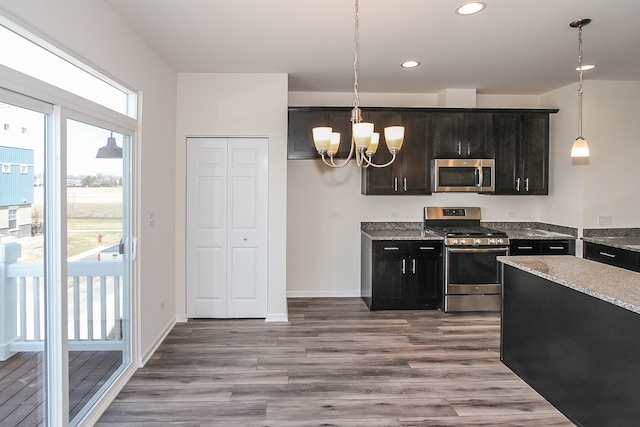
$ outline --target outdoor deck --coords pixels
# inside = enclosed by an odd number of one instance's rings
[[[30,427],[44,425],[45,413],[45,403],[43,352],[20,352],[6,361],[0,363],[0,426]],[[122,363],[122,352],[116,351],[75,351],[69,353],[70,420],[79,413],[86,403],[109,378]]]

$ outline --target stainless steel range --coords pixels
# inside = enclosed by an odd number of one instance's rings
[[[481,226],[481,209],[477,207],[424,207],[423,232],[428,232],[443,236],[445,253],[443,260],[444,281],[443,300],[443,311],[448,312],[487,311],[499,311],[501,307],[502,270],[497,260],[498,256],[509,255],[509,239],[504,232]]]

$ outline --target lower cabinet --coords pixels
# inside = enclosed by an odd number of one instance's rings
[[[633,251],[590,242],[583,242],[583,258],[592,260],[618,267],[640,272],[640,252]]]
[[[441,298],[442,278],[441,258],[442,254],[442,243],[438,241],[373,241],[363,236],[361,288],[361,295],[370,310],[397,309],[437,309]]]
[[[575,239],[543,239],[539,240],[533,239],[510,239],[510,255],[575,255]]]

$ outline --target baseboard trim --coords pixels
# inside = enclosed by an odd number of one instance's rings
[[[143,354],[141,354],[138,360],[138,365],[141,369],[148,361],[157,349],[168,335],[176,323],[176,318],[172,318],[169,322],[165,327],[163,331],[157,338],[147,351]]]
[[[361,297],[359,289],[358,291],[287,291],[287,298],[339,298],[354,297]]]
[[[285,313],[275,313],[271,314],[267,314],[266,319],[265,317],[265,322],[288,322],[288,315]]]

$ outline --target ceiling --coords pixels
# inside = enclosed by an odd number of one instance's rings
[[[476,89],[478,94],[540,94],[577,81],[578,30],[569,26],[570,21],[589,17],[593,21],[583,29],[584,63],[596,63],[598,68],[584,73],[586,80],[640,80],[640,27],[636,24],[640,14],[640,0],[483,0],[488,7],[478,15],[458,16],[453,10],[467,0],[360,0],[359,92],[437,93],[445,89]],[[289,73],[289,91],[334,92],[349,92],[353,90],[354,34],[354,0],[105,0],[178,72],[209,73]],[[410,59],[421,61],[421,67],[403,70],[399,63]]]

